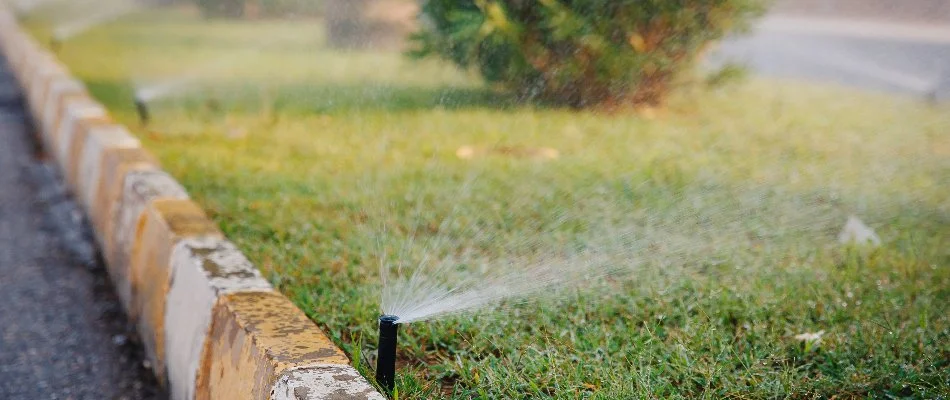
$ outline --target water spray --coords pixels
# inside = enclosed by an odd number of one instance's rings
[[[143,126],[148,124],[150,118],[150,114],[147,102],[144,97],[137,92],[134,98],[134,104],[139,117],[140,121]]]
[[[379,319],[379,332],[378,351],[375,380],[388,392],[392,392],[394,386],[395,372],[396,352],[398,329],[397,321],[399,317],[392,315],[382,315]]]

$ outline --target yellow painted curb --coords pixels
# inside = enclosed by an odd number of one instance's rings
[[[300,394],[306,394],[306,398],[329,398],[333,397],[384,398],[364,384],[358,374],[351,374],[347,358],[305,315],[283,296],[277,293],[241,293],[224,296],[215,305],[208,345],[204,351],[198,378],[197,399],[249,398],[258,399],[274,398],[293,384],[287,381],[294,380],[302,387],[307,387],[305,380],[308,369],[314,369],[332,377],[332,383],[325,383],[314,389],[291,391],[295,398]]]
[[[164,325],[167,372],[171,396],[175,399],[191,399],[195,397],[196,379],[202,360],[202,351],[212,339],[209,335],[213,308],[220,297],[228,294],[244,292],[269,292],[273,290],[268,282],[262,278],[260,273],[232,242],[218,238],[187,238],[179,241],[175,246],[171,256],[172,283],[165,298],[166,306]]]
[[[126,174],[121,178],[123,182],[121,192],[113,206],[111,222],[107,223],[105,240],[103,248],[108,268],[112,277],[116,291],[128,310],[132,311],[132,288],[130,259],[134,243],[140,241],[142,232],[139,228],[145,208],[153,201],[163,199],[189,199],[185,189],[164,171],[133,171]]]
[[[157,161],[146,151],[140,147],[112,147],[103,149],[98,159],[89,161],[99,164],[97,176],[90,177],[97,182],[96,187],[91,188],[94,192],[93,202],[89,208],[90,219],[101,247],[107,253],[109,244],[106,239],[111,237],[111,221],[121,194],[124,178],[127,173],[134,171],[155,171],[159,169]]]
[[[63,165],[65,178],[69,188],[80,198],[84,195],[82,186],[80,188],[80,176],[83,171],[82,166],[82,160],[87,144],[95,140],[89,137],[106,129],[119,127],[113,123],[107,118],[105,119],[91,119],[80,121],[66,148],[66,152]]]
[[[85,96],[69,97],[64,100],[63,109],[53,125],[56,129],[43,130],[49,133],[49,147],[54,153],[54,158],[62,168],[68,167],[68,156],[75,136],[79,127],[88,122],[108,123],[110,119],[105,108],[97,102]]]
[[[50,81],[67,77],[68,73],[64,66],[60,64],[47,54],[37,52],[36,61],[30,65],[29,78],[26,85],[28,104],[34,120],[38,125],[42,125],[42,117],[43,95]]]
[[[165,382],[164,320],[165,314],[165,298],[171,284],[172,273],[171,256],[177,242],[183,238],[194,237],[223,239],[223,235],[198,206],[189,200],[169,199],[160,199],[151,202],[141,219],[137,240],[132,249],[131,262],[132,303],[128,310],[131,318],[137,322],[149,358],[160,381]]]
[[[139,140],[135,138],[123,127],[119,125],[106,125],[102,126],[91,126],[74,148],[81,152],[78,161],[78,173],[76,177],[76,188],[81,202],[94,225],[99,220],[98,215],[102,210],[97,207],[99,197],[104,190],[100,187],[107,172],[102,169],[105,165],[106,154],[110,151],[124,149],[141,149]],[[148,163],[154,164],[148,155],[143,153],[140,157],[146,159]]]

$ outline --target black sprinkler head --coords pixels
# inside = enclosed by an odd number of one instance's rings
[[[57,37],[53,36],[55,37],[50,38],[49,45],[50,49],[55,53],[58,53],[60,49],[62,46],[62,40]]]
[[[395,371],[397,337],[398,331],[397,316],[391,315],[384,315],[379,318],[379,333],[378,352],[376,370],[376,381],[387,391],[391,393],[394,387]]]
[[[143,125],[147,125],[150,119],[150,115],[147,103],[145,100],[140,97],[136,96],[134,100],[135,107],[139,116],[140,121]]]

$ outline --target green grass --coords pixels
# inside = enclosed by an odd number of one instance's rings
[[[632,226],[656,220],[669,231],[651,234],[661,250],[635,249],[630,256],[657,257],[628,276],[597,282],[528,304],[514,304],[498,314],[484,313],[410,325],[401,332],[399,398],[724,398],[934,398],[950,395],[950,109],[887,96],[793,83],[756,80],[720,89],[688,88],[656,115],[600,114],[525,106],[483,87],[472,76],[433,61],[413,62],[391,52],[339,52],[323,48],[318,22],[205,22],[177,13],[132,16],[66,42],[59,55],[119,119],[127,123],[268,277],[351,355],[362,355],[361,370],[370,377],[379,297],[378,248],[419,250],[437,236],[453,239],[430,251],[439,255],[476,245],[488,260],[503,261],[512,239],[529,237],[537,252],[551,251],[567,241],[587,242],[616,232],[604,227]],[[154,103],[154,124],[140,129],[131,106],[131,78],[171,77],[216,59],[230,60],[229,65],[202,73],[202,85],[186,95]],[[853,212],[877,228],[886,243],[879,249],[842,248],[834,243],[836,231]],[[707,235],[676,224],[677,217],[694,211],[708,218],[717,230]],[[555,148],[561,156],[553,161],[517,156],[517,149]],[[758,211],[784,216],[791,227],[766,241],[769,216]],[[734,199],[755,192],[769,195],[761,207],[741,208]],[[505,149],[467,160],[455,156],[462,147]],[[807,346],[793,338],[799,333],[825,331],[822,341]],[[663,254],[663,239],[690,244],[687,252]],[[37,19],[29,24],[40,38],[49,30]],[[490,241],[474,237],[470,225],[492,236]],[[217,98],[219,108],[206,107],[206,99]],[[457,222],[439,230],[446,218]]]

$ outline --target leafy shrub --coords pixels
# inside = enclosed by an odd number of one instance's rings
[[[476,68],[488,82],[500,84],[524,96],[576,107],[598,106],[611,108],[642,104],[656,105],[662,102],[677,75],[691,67],[705,48],[728,33],[743,28],[764,9],[763,0],[428,0],[421,6],[425,19],[422,29],[414,38],[417,56],[436,55],[446,58],[465,68]]]

